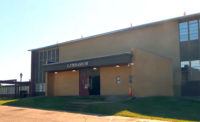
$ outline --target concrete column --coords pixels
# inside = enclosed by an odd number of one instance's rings
[[[48,96],[48,72],[45,72],[45,96]]]

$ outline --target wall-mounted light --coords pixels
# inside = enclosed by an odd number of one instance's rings
[[[72,70],[72,72],[76,72],[76,70]]]
[[[135,64],[133,63],[129,63],[128,66],[133,66]]]
[[[117,65],[116,65],[117,68],[121,66]]]
[[[54,74],[58,74],[58,72],[54,72]]]
[[[93,70],[97,70],[96,66],[95,68],[94,66]]]

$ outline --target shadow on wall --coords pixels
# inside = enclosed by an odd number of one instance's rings
[[[194,100],[182,98],[168,97],[151,97],[143,98],[131,99],[120,101],[110,101],[108,100],[104,97],[34,97],[30,98],[16,99],[14,100],[2,103],[2,105],[17,106],[24,107],[28,107],[40,109],[57,110],[64,111],[68,111],[77,113],[87,113],[96,114],[100,116],[103,115],[114,115],[134,117],[155,119],[168,120],[174,120],[172,121],[181,120],[187,120],[200,121],[200,100]],[[0,105],[1,103],[2,99],[1,101],[0,99]]]

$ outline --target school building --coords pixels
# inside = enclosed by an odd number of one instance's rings
[[[82,38],[35,49],[30,50],[32,54],[31,63],[31,80],[34,84],[35,91],[35,95],[59,96],[81,96],[98,95],[102,96],[113,95],[130,95],[138,97],[157,96],[179,96],[183,95],[190,96],[200,95],[200,31],[200,13],[165,20],[127,28]]]

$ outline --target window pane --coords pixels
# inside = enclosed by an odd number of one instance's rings
[[[182,61],[181,64],[181,68],[184,68],[186,65],[189,66],[189,61]]]
[[[41,70],[40,73],[40,82],[43,82],[42,75],[43,75]]]
[[[54,48],[52,51],[52,61],[55,62],[56,56],[55,58],[56,52],[56,50]]]
[[[59,50],[60,49],[56,48],[56,62],[60,61],[59,60]]]
[[[198,38],[198,21],[196,20],[192,20],[194,21],[189,21],[189,29],[190,33],[189,31],[190,35],[190,40],[197,40]]]
[[[46,64],[47,58],[47,51],[45,51],[44,54],[44,64]]]
[[[59,62],[59,58],[57,57],[56,56],[55,62]]]
[[[48,53],[48,61],[52,60],[51,59],[51,50],[49,50]]]
[[[187,22],[183,22],[179,24],[179,32],[180,36],[179,34],[180,37],[180,41],[187,41],[188,39],[188,26]]]
[[[191,67],[197,69],[199,69],[200,71],[200,60],[194,60],[192,61],[191,62]]]
[[[43,55],[44,56],[42,51],[41,53],[40,51],[40,61],[44,60],[43,59]]]

